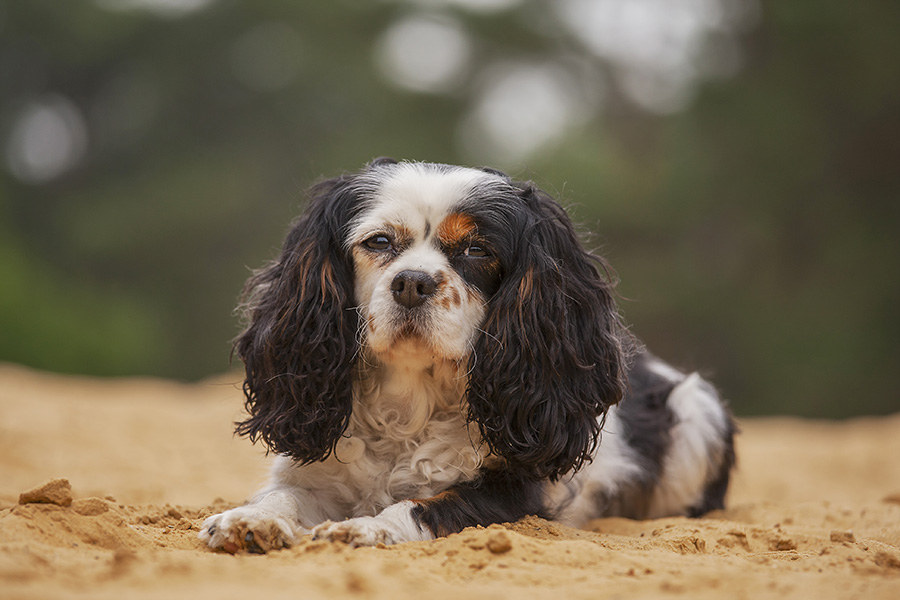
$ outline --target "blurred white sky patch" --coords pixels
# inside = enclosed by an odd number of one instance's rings
[[[202,10],[213,4],[217,0],[94,0],[96,5],[109,10],[144,10],[161,16],[177,18]]]
[[[28,104],[14,120],[6,147],[6,159],[9,170],[19,180],[27,183],[38,184],[49,182],[77,165],[86,153],[88,141],[87,127],[84,117],[76,106],[64,96],[54,94],[44,96]]]
[[[300,71],[303,56],[302,41],[297,31],[285,22],[271,21],[257,25],[239,37],[232,46],[230,54],[231,69],[236,79],[245,86],[255,91],[272,92],[286,87],[296,79]]]
[[[411,91],[429,93],[445,93],[451,91],[465,79],[472,51],[471,42],[465,30],[457,20],[447,16],[431,15],[412,15],[393,23],[382,35],[376,45],[375,61],[378,67],[385,77],[395,85]]]
[[[758,17],[759,10],[757,0],[560,0],[553,4],[560,20],[588,50],[611,64],[624,92],[634,103],[648,111],[664,114],[676,112],[684,108],[693,96],[697,82],[706,76],[727,74],[736,70],[740,61],[737,45],[728,43],[728,37],[753,25]],[[719,41],[715,44],[722,53],[722,61],[709,55],[711,38]]]
[[[592,85],[561,64],[500,63],[490,67],[482,73],[480,89],[473,108],[460,125],[459,138],[464,151],[475,159],[511,163],[526,157],[538,149],[559,139],[573,127],[586,121],[602,95],[599,81]]]

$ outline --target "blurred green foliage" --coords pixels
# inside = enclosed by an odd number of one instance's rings
[[[683,106],[654,113],[630,99],[615,75],[622,66],[589,50],[556,21],[547,1],[510,2],[491,12],[452,2],[219,1],[179,15],[113,7],[116,0],[20,0],[0,3],[0,131],[7,163],[0,171],[0,359],[58,371],[105,375],[146,374],[193,379],[226,370],[237,321],[231,312],[247,272],[273,256],[310,182],[358,167],[377,155],[466,164],[489,162],[521,178],[532,178],[562,199],[608,257],[621,278],[622,309],[637,334],[661,357],[712,376],[740,414],[783,413],[833,417],[900,410],[897,385],[900,290],[898,241],[900,166],[900,5],[895,3],[763,2],[753,26],[733,33],[741,64],[728,74],[698,78]],[[499,152],[462,138],[486,76],[478,67],[518,62],[573,63],[602,79],[602,97],[573,125],[532,152]],[[441,91],[413,92],[390,81],[373,57],[393,23],[424,11],[459,24],[470,42],[467,70]],[[42,103],[82,115],[72,131],[70,163],[56,174],[17,166],[15,138],[23,114]],[[238,50],[272,39],[283,62],[251,61]],[[714,56],[724,34],[715,31],[705,38],[704,52]]]

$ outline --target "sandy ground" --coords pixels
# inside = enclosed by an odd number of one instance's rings
[[[106,381],[49,375],[0,364],[0,598],[279,598],[553,598],[839,598],[898,599],[900,588],[900,416],[835,423],[784,419],[743,419],[738,448],[740,466],[726,510],[695,520],[679,518],[640,522],[618,519],[597,520],[584,532],[532,517],[510,525],[473,529],[432,542],[359,549],[308,539],[292,549],[264,556],[216,554],[203,548],[196,539],[199,523],[210,513],[238,504],[264,480],[266,461],[259,449],[231,435],[231,422],[239,416],[241,399],[234,376],[190,386],[155,380]],[[70,481],[74,500],[66,506],[20,501],[20,494],[58,478]]]

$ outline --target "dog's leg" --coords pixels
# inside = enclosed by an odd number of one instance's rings
[[[272,466],[270,484],[255,495],[247,504],[210,517],[203,523],[199,537],[211,548],[233,553],[241,551],[260,553],[291,546],[297,541],[298,536],[309,533],[309,528],[325,520],[342,514],[329,499],[320,497],[312,491],[316,486],[310,484],[309,467],[300,467],[287,457],[277,457]]]
[[[357,546],[426,540],[458,532],[466,527],[514,521],[531,514],[544,515],[543,481],[523,479],[502,471],[487,471],[475,480],[458,484],[431,498],[402,501],[387,508],[374,517],[358,517],[339,522],[325,522],[313,529],[313,535],[318,538],[342,541]]]

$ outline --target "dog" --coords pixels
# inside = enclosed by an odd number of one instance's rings
[[[249,278],[241,305],[246,325],[234,346],[247,371],[243,387],[247,417],[235,430],[275,454],[270,483],[247,504],[210,517],[203,523],[200,538],[212,549],[258,553],[291,546],[303,535],[359,546],[429,540],[472,526],[514,521],[533,514],[577,527],[604,515],[639,519],[678,515],[697,516],[723,507],[734,459],[734,418],[712,385],[696,373],[685,374],[647,352],[622,323],[615,301],[611,271],[603,259],[584,249],[565,209],[530,182],[516,182],[500,171],[385,159],[312,187],[308,206],[291,228],[279,257]]]

